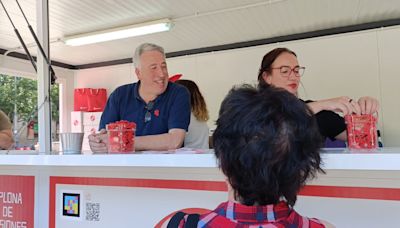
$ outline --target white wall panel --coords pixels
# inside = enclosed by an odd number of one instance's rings
[[[124,64],[122,65],[118,65],[107,67],[93,68],[81,70],[76,71],[75,76],[75,88],[84,88],[88,87],[93,88],[106,88],[108,93],[109,94],[118,86],[138,81],[134,71],[133,64]]]
[[[300,90],[302,97],[310,99],[319,99],[335,97],[345,95],[356,98],[368,95],[375,97],[379,99],[379,80],[378,61],[375,32],[355,34],[344,36],[337,36],[311,40],[307,42],[295,43],[288,46],[298,54],[300,63],[307,68],[302,81],[305,92]]]
[[[400,137],[400,91],[399,87],[400,83],[400,47],[399,43],[400,39],[400,29],[388,29],[390,30],[385,30],[378,33],[379,52],[380,74],[382,101],[382,110],[381,114],[384,126],[384,142],[388,145],[392,146],[396,145],[396,146],[400,145],[399,139]]]

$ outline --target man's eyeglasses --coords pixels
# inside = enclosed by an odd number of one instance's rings
[[[150,121],[151,121],[151,112],[154,106],[154,101],[150,101],[150,103],[149,101],[145,107],[146,111],[144,121],[146,123]]]
[[[281,76],[285,77],[289,77],[292,71],[293,71],[294,75],[299,77],[303,75],[305,70],[305,67],[302,67],[298,66],[293,68],[293,69],[288,66],[280,66],[282,67],[274,68],[270,68],[273,69],[279,69],[280,71]]]

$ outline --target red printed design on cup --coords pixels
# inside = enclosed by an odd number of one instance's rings
[[[376,125],[377,121],[377,118],[371,114],[367,114],[363,115],[345,115],[345,119],[347,126],[347,135],[348,147],[351,149],[373,149],[377,148],[377,129]]]
[[[122,120],[124,121],[118,121],[114,123],[107,124],[106,128],[108,133],[108,152],[111,153],[130,153],[135,151],[134,144],[134,139],[135,135],[136,125],[134,122],[130,122],[126,121]]]

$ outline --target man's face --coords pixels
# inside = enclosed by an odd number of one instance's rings
[[[157,96],[161,94],[166,90],[168,83],[168,74],[167,65],[163,54],[157,51],[144,51],[140,57],[140,65],[136,69],[136,73],[138,77],[141,82],[141,89],[144,93],[153,95]]]

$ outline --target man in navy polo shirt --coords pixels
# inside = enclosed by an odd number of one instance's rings
[[[133,59],[136,74],[139,80],[138,82],[121,86],[116,89],[110,96],[100,121],[100,134],[89,135],[89,143],[93,152],[107,152],[107,135],[105,129],[106,124],[121,120],[125,120],[136,123],[135,150],[167,150],[176,149],[182,146],[184,139],[190,120],[190,98],[189,93],[186,88],[177,84],[168,81],[168,73],[164,50],[162,47],[154,44],[144,43],[138,47],[135,51]]]

